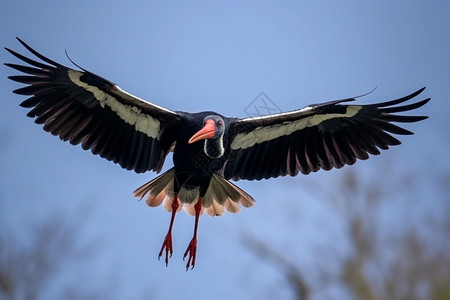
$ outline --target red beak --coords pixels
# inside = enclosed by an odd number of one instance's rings
[[[215,131],[215,124],[213,120],[207,120],[205,123],[204,127],[196,133],[189,139],[188,143],[191,144],[197,141],[205,139],[209,139],[213,137],[214,137]]]

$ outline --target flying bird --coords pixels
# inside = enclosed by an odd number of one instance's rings
[[[44,130],[74,145],[81,144],[82,148],[118,164],[123,168],[139,173],[150,171],[160,172],[168,152],[173,152],[173,167],[134,191],[134,196],[145,199],[146,203],[153,208],[162,204],[171,214],[170,224],[158,257],[164,254],[166,266],[173,252],[172,239],[172,229],[176,213],[184,209],[195,217],[194,234],[182,258],[187,258],[186,269],[193,268],[196,262],[198,223],[203,211],[212,216],[220,216],[226,211],[237,212],[243,207],[254,206],[254,198],[228,180],[257,180],[315,172],[321,169],[328,170],[354,164],[357,159],[365,160],[392,145],[399,145],[400,141],[390,134],[408,135],[413,133],[392,123],[407,123],[420,121],[428,117],[398,114],[416,109],[427,103],[430,98],[408,104],[404,103],[418,96],[425,88],[399,99],[367,105],[348,104],[356,98],[349,98],[306,106],[302,109],[269,115],[244,118],[232,118],[210,111],[191,113],[171,110],[146,101],[126,92],[117,85],[75,64],[80,70],[71,69],[40,54],[18,38],[19,42],[37,58],[32,59],[7,48],[4,49],[28,65],[8,63],[4,64],[24,74],[7,77],[27,86],[14,90],[15,94],[30,96],[20,106],[30,109],[27,115],[43,126]]]

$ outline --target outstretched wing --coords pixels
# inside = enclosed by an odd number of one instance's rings
[[[19,39],[21,44],[44,63],[29,58],[7,48],[11,54],[28,64],[28,66],[8,63],[4,64],[27,75],[9,76],[10,79],[28,85],[13,92],[17,94],[31,96],[20,105],[31,109],[27,116],[35,118],[35,122],[43,125],[44,130],[49,132],[74,145],[81,143],[82,149],[90,149],[93,153],[119,164],[125,169],[134,170],[139,173],[149,170],[159,171],[162,167],[166,156],[175,140],[178,129],[179,115],[174,112],[145,101],[126,92],[115,84],[84,69],[80,71],[68,68],[43,56]]]
[[[296,111],[265,116],[242,119],[235,122],[230,129],[229,147],[231,151],[222,171],[225,178],[254,180],[288,175],[295,176],[300,172],[304,174],[317,171],[321,169],[328,170],[354,164],[357,159],[367,159],[370,154],[376,155],[380,154],[379,149],[387,149],[391,145],[397,145],[401,143],[389,133],[403,135],[413,133],[390,122],[399,122],[404,123],[415,122],[428,118],[424,116],[411,116],[397,115],[392,113],[404,112],[416,109],[427,103],[431,99],[426,99],[415,103],[397,106],[419,95],[426,88],[422,88],[411,95],[395,100],[369,105],[345,105],[340,103],[356,100],[352,98],[311,105]]]

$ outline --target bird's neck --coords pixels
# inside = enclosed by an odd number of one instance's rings
[[[205,153],[208,157],[216,159],[221,157],[224,153],[223,138],[223,136],[220,137],[216,139],[205,139],[204,150]]]

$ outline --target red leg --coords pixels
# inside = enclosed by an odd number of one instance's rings
[[[193,269],[195,265],[196,254],[197,246],[197,231],[199,218],[202,207],[202,198],[200,197],[198,201],[195,205],[194,207],[195,211],[195,221],[194,234],[192,239],[189,244],[187,249],[184,254],[183,259],[184,260],[189,253],[189,257],[186,266],[186,270],[188,270],[190,266],[192,270]]]
[[[166,267],[168,264],[168,260],[172,255],[173,251],[172,244],[172,235],[171,233],[174,221],[175,215],[179,206],[178,198],[178,194],[175,194],[171,205],[172,209],[172,213],[168,233],[167,233],[160,251],[158,256],[158,260],[159,260],[163,253],[163,252],[165,248],[165,259]]]

